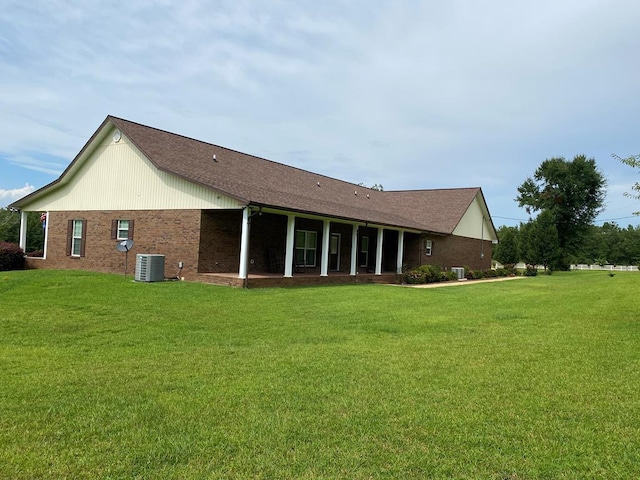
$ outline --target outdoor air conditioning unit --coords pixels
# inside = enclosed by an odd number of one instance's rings
[[[451,270],[453,272],[456,274],[458,280],[462,280],[465,279],[465,269],[462,267],[452,267]]]
[[[137,254],[136,257],[135,280],[137,281],[150,282],[163,281],[164,279],[165,256],[157,254]]]

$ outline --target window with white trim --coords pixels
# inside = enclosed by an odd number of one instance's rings
[[[316,267],[317,237],[317,232],[314,231],[298,230],[296,231],[295,254],[295,263],[297,266],[312,267]]]
[[[79,257],[84,256],[84,248],[86,231],[85,230],[86,220],[75,219],[69,221],[68,242],[68,255],[75,257]]]
[[[432,254],[433,243],[432,240],[425,240],[425,253],[427,256],[431,256]]]
[[[111,238],[116,240],[120,240],[133,239],[133,234],[134,220],[127,220],[119,219],[117,220],[112,220],[111,231]]]

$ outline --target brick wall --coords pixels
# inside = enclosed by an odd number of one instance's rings
[[[240,241],[242,212],[238,210],[162,210],[158,211],[101,211],[49,212],[47,259],[28,258],[28,268],[76,269],[124,274],[125,254],[116,250],[116,241],[111,238],[111,220],[134,220],[134,246],[128,255],[128,274],[134,276],[136,253],[165,254],[165,278],[179,275],[187,280],[198,280],[198,273],[210,272],[217,273],[237,272],[239,268]],[[491,265],[491,242],[468,238],[452,236],[422,236],[405,232],[403,264],[410,268],[420,264],[433,264],[448,269],[453,266],[465,266],[475,269],[488,269]],[[266,213],[252,217],[250,245],[250,273],[268,272],[273,270],[269,252],[273,253],[276,259],[278,273],[284,272],[284,260],[287,216]],[[85,256],[80,258],[67,255],[67,220],[82,219],[87,221]],[[341,233],[340,254],[340,272],[349,272],[352,226],[332,222],[331,233]],[[318,232],[317,267],[306,269],[306,273],[320,273],[320,262],[322,251],[322,221],[298,218],[295,228]],[[383,256],[384,271],[395,271],[397,232],[386,231]],[[360,235],[369,235],[369,266],[375,266],[377,229],[360,227]],[[426,238],[433,241],[432,256],[426,256],[424,247]],[[183,270],[178,272],[178,262],[184,262]],[[484,259],[479,255],[483,249]]]
[[[404,237],[404,243],[403,266],[410,269],[416,266],[420,265],[421,257],[421,236],[418,234],[405,232]]]
[[[197,270],[201,215],[199,210],[160,210],[158,211],[81,211],[49,212],[48,240],[46,259],[28,259],[28,268],[44,268],[86,270],[110,273],[124,273],[125,265],[125,254],[116,250],[116,240],[111,238],[111,228],[112,220],[134,220],[133,247],[128,254],[128,274],[133,276],[135,269],[136,253],[165,254],[165,277],[175,277],[178,272],[178,262],[184,262],[184,267],[180,275],[191,281],[196,278]],[[86,244],[84,257],[74,257],[67,255],[67,222],[74,219],[86,220]]]
[[[477,270],[486,270],[491,268],[492,243],[488,240],[475,239],[466,237],[452,236],[441,237],[439,236],[426,236],[422,238],[421,247],[421,255],[420,264],[430,264],[440,266],[446,269],[465,266]],[[428,239],[432,241],[432,255],[428,257],[425,253],[425,245],[424,240]],[[480,258],[483,251],[485,258]]]
[[[405,249],[403,263],[408,268],[427,264],[436,265],[448,270],[452,267],[466,266],[473,269],[485,270],[491,268],[492,243],[488,240],[484,240],[484,258],[481,258],[482,246],[481,240],[464,237],[452,236],[422,236],[415,234],[405,234]],[[428,239],[432,241],[432,255],[426,255],[425,242]]]
[[[219,273],[238,272],[239,268],[242,210],[212,210],[202,212],[201,224],[202,228],[199,249],[199,273]]]

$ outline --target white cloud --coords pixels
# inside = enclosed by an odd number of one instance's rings
[[[34,186],[27,184],[25,186],[20,188],[12,189],[7,190],[0,188],[0,207],[3,208],[17,200],[31,193],[35,190]]]

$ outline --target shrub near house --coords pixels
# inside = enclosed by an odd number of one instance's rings
[[[25,263],[23,250],[16,243],[0,242],[0,271],[19,270],[23,269]]]
[[[457,280],[457,274],[451,271],[445,271],[440,267],[433,265],[423,265],[407,271],[403,274],[403,283],[408,284],[424,284],[442,282]],[[476,280],[488,278],[507,277],[519,274],[514,267],[483,270],[475,270],[465,267],[465,278],[468,280]]]

